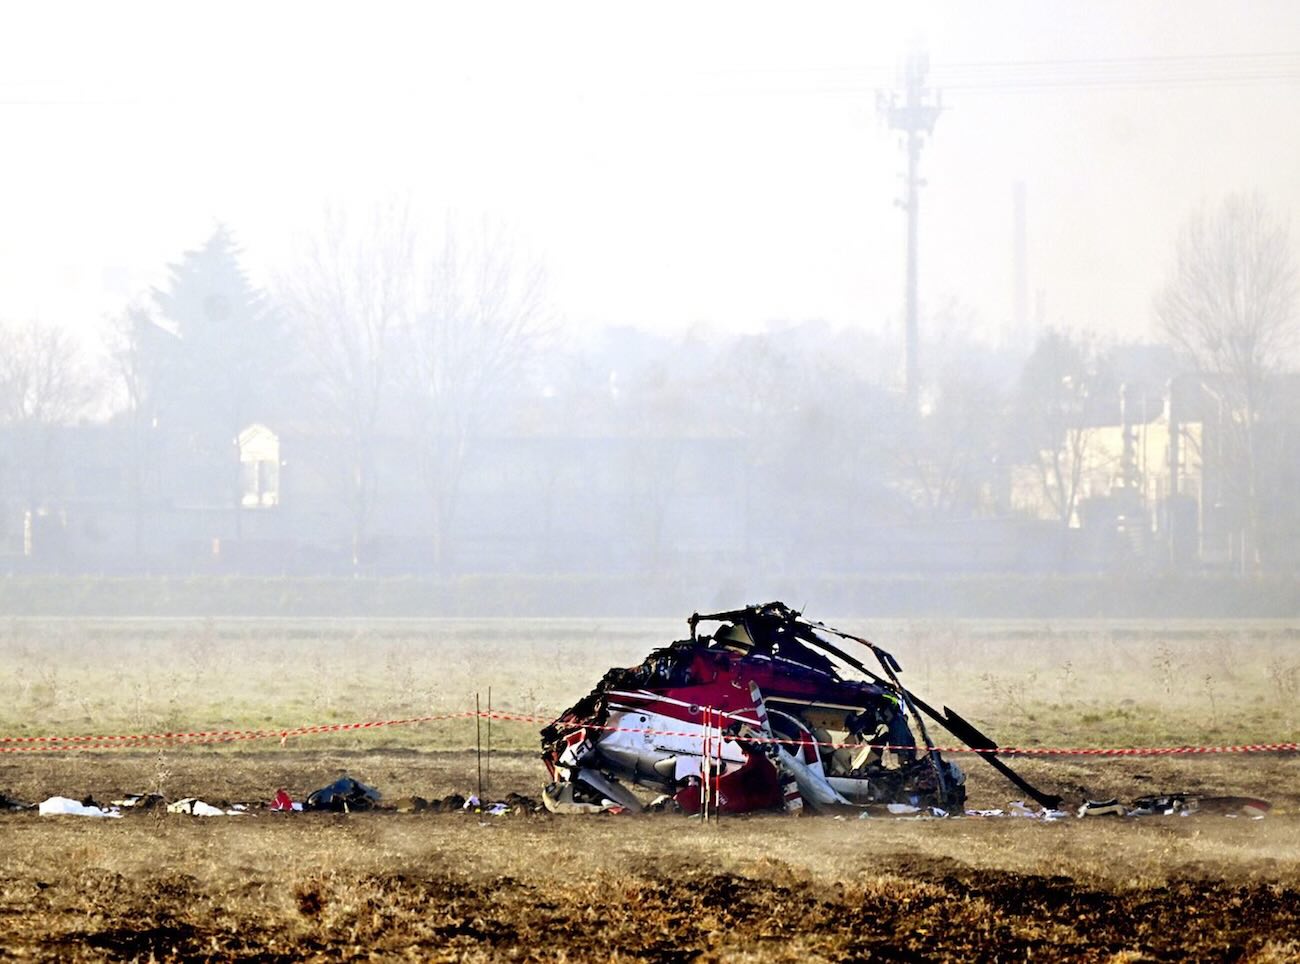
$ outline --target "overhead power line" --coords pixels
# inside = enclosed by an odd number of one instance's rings
[[[1255,85],[1288,85],[1300,83],[1300,50],[1262,53],[1183,55],[1076,59],[1043,59],[934,63],[931,70],[933,84],[948,90],[975,92],[1026,92],[1068,89],[1133,89],[1237,87]],[[863,65],[850,67],[779,68],[736,73],[772,77],[771,92],[800,93],[858,94],[888,86],[896,80],[896,68],[884,65]],[[790,83],[780,83],[776,78],[786,78]]]
[[[1202,55],[1062,60],[1058,61],[1038,60],[949,64],[934,71],[948,89],[989,90],[1076,87],[1132,87],[1234,86],[1244,84],[1300,81],[1300,52],[1244,55]]]

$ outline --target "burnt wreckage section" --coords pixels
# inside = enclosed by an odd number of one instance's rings
[[[782,603],[776,602],[689,618],[691,637],[655,650],[637,667],[610,669],[593,691],[542,730],[542,757],[552,778],[542,799],[555,812],[593,811],[615,805],[636,811],[646,806],[628,785],[671,796],[683,811],[696,814],[707,801],[722,814],[763,810],[820,811],[898,802],[960,812],[965,802],[965,774],[936,749],[925,723],[931,720],[968,745],[1044,807],[1056,807],[1061,798],[1038,791],[996,757],[997,744],[945,706],[941,713],[908,691],[897,678],[901,668],[891,655],[867,640],[806,619]],[[848,650],[852,646],[867,648],[881,666],[875,673]],[[698,632],[700,623],[720,623],[711,636]]]

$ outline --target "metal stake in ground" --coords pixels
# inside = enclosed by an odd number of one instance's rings
[[[708,822],[712,813],[714,804],[713,791],[713,775],[714,771],[713,762],[714,751],[713,742],[713,711],[711,707],[706,710],[705,724],[706,740],[706,777],[708,806],[705,813],[705,821]]]
[[[714,790],[714,818],[715,824],[720,824],[721,806],[720,780],[724,769],[723,751],[724,747],[724,725],[726,721],[725,715],[720,712],[718,716],[717,739],[715,747],[717,759],[717,765]]]
[[[486,774],[486,781],[490,789],[491,774],[492,746],[492,689],[489,685],[487,692],[487,712],[486,735],[487,751]]]
[[[702,823],[707,822],[707,794],[708,790],[707,771],[708,762],[707,755],[707,710],[701,708],[701,727],[700,786],[699,795],[700,819]]]
[[[713,711],[711,707],[706,711],[705,722],[706,743],[705,747],[707,795],[709,805],[706,809],[705,822],[709,821],[713,812],[714,796],[714,746]]]
[[[714,745],[716,763],[713,794],[714,808],[714,823],[720,823],[722,801],[721,796],[720,780],[724,770],[724,759],[723,755],[725,744],[725,727],[726,719],[725,712],[721,711],[716,715],[716,738]]]
[[[707,790],[707,731],[705,727],[706,713],[705,709],[701,706],[700,710],[701,732],[700,730],[701,749],[699,767],[699,815],[701,824],[706,820]]]
[[[711,708],[705,707],[701,714],[702,719],[701,788],[701,818],[704,823],[708,823],[711,786]]]
[[[479,695],[476,691],[475,697],[476,705],[475,717],[476,721],[476,748],[477,770],[477,797],[478,805],[476,809],[481,810],[483,798],[482,742],[481,738],[482,718]]]

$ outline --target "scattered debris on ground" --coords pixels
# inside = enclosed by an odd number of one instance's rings
[[[294,813],[309,811],[340,813],[376,812],[402,814],[474,814],[491,816],[530,815],[546,811],[557,813],[626,814],[634,812],[611,800],[575,803],[568,794],[556,799],[548,786],[541,801],[511,791],[503,799],[480,801],[477,796],[452,793],[436,800],[410,795],[386,804],[374,788],[346,776],[328,787],[337,790],[323,805],[309,806],[293,800],[287,790],[280,789],[271,801],[259,804],[219,802],[212,804],[193,796],[169,802],[158,793],[129,794],[102,807],[91,796],[78,800],[57,795],[32,806],[0,793],[0,811],[107,818],[119,818],[132,813],[165,813],[200,817],[247,816],[260,811]],[[1012,801],[1003,808],[948,810],[933,806],[923,807],[897,802],[834,809],[835,819],[882,817],[902,819],[945,819],[955,817],[982,819],[1015,818],[1052,822],[1073,818],[1179,816],[1216,816],[1261,819],[1273,809],[1269,802],[1255,797],[1172,793],[1142,796],[1125,803],[1116,798],[1088,801],[1073,811],[1038,807],[1026,801]],[[671,796],[665,796],[640,809],[644,813],[684,813]],[[352,797],[369,803],[354,807]]]

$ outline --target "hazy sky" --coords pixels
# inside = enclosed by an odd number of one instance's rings
[[[224,221],[236,232],[257,281],[282,269],[327,202],[347,207],[407,196],[433,233],[447,213],[509,225],[521,248],[547,264],[553,309],[579,328],[615,322],[676,330],[701,322],[729,330],[756,330],[777,319],[881,329],[901,325],[903,213],[893,206],[904,159],[896,138],[877,118],[875,89],[889,85],[912,37],[924,37],[946,109],[923,156],[922,291],[926,308],[955,300],[991,335],[1012,317],[1012,188],[1018,178],[1027,184],[1030,290],[1043,290],[1049,323],[1141,334],[1179,226],[1197,204],[1237,189],[1258,189],[1300,227],[1300,2],[1061,2],[918,4],[507,4],[469,1],[454,4],[60,3],[9,5],[0,24],[0,317],[89,327],[160,278],[163,266]]]

